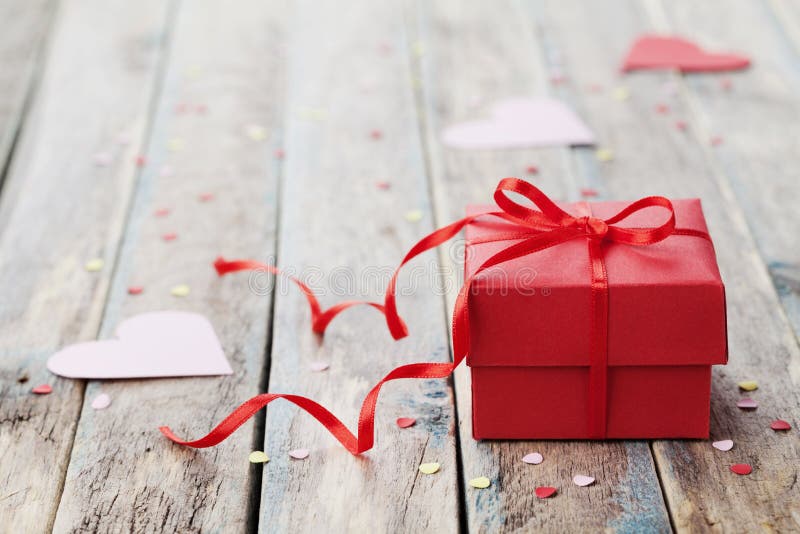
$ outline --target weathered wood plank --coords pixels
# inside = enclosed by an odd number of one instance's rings
[[[161,51],[158,40],[166,30],[167,5],[157,0],[136,3],[99,1],[64,1],[52,33],[44,71],[0,199],[0,288],[3,304],[0,308],[0,351],[4,365],[0,366],[0,499],[0,524],[17,532],[31,532],[48,529],[53,522],[83,393],[83,382],[55,379],[44,367],[47,356],[63,344],[95,338],[135,176],[134,160],[149,110],[149,101]],[[82,265],[94,256],[104,258],[108,267],[99,273],[87,273]],[[114,154],[114,163],[104,168],[95,167],[92,156],[100,150]],[[42,383],[52,383],[53,394],[41,397],[30,394],[31,387]],[[133,142],[126,146],[118,146],[115,139],[123,130]]]
[[[349,298],[380,300],[388,278],[409,247],[433,226],[414,100],[400,2],[374,3],[367,0],[347,4],[304,2],[295,4],[290,55],[286,169],[281,200],[279,266],[298,272],[320,292],[326,305]],[[259,527],[262,532],[456,532],[459,524],[454,408],[451,388],[445,380],[409,380],[386,385],[378,407],[376,448],[355,459],[313,419],[286,402],[269,406],[266,422],[265,449],[272,459],[265,467]],[[402,286],[413,286],[413,296],[402,296],[399,305],[410,326],[411,336],[397,343],[390,338],[381,315],[368,308],[351,309],[331,324],[321,345],[311,333],[306,299],[295,290],[277,293],[269,391],[301,393],[323,403],[354,430],[363,396],[392,368],[403,363],[447,360],[447,326],[441,294],[435,293],[436,255],[429,252],[402,277]],[[436,475],[423,475],[416,470],[421,462],[439,462],[442,467]],[[302,447],[311,449],[311,456],[302,462],[288,458],[287,451]],[[399,430],[394,420],[401,416],[416,417],[416,426]],[[329,371],[313,373],[308,365],[317,359],[331,363]],[[416,224],[405,220],[405,213],[419,209],[424,218]],[[390,190],[379,190],[378,181],[389,181]],[[378,141],[370,137],[374,129],[383,134]]]
[[[420,17],[414,22],[426,52],[420,60],[425,129],[440,225],[463,216],[466,203],[487,203],[499,178],[511,175],[523,176],[527,167],[532,164],[542,169],[532,180],[555,198],[576,198],[579,191],[568,158],[568,150],[555,148],[508,151],[459,151],[443,147],[438,139],[442,127],[486,113],[493,100],[511,96],[543,95],[551,91],[534,30],[537,23],[515,2],[465,4],[458,2],[419,2]],[[473,441],[471,429],[471,400],[468,369],[462,368],[455,374],[464,482],[476,476],[487,476],[494,482],[489,489],[477,490],[464,484],[468,529],[474,531],[536,530],[549,532],[613,530],[625,532],[666,532],[671,529],[647,442],[610,442],[606,443],[541,441]],[[556,498],[544,501],[535,498],[534,488],[541,485],[555,485],[560,491]],[[594,475],[599,482],[586,489],[572,485],[572,476],[579,473]],[[534,450],[543,453],[546,462],[537,466],[522,464],[521,457]],[[456,261],[451,272],[460,273],[461,266]],[[451,310],[455,293],[449,293]]]
[[[630,42],[641,32],[653,30],[640,3],[622,0],[603,4],[547,1],[539,4],[544,6],[543,39],[564,58],[571,84],[564,91],[587,115],[616,154],[616,160],[600,166],[589,154],[576,152],[576,160],[590,180],[596,180],[608,197],[633,198],[649,194],[683,197],[696,196],[702,198],[727,289],[730,351],[730,364],[715,369],[712,389],[711,426],[712,439],[733,438],[736,448],[726,453],[714,450],[708,441],[658,441],[652,444],[674,527],[681,531],[718,531],[797,530],[799,494],[796,486],[798,441],[796,433],[781,435],[769,430],[769,422],[776,417],[797,421],[800,353],[744,216],[719,162],[725,157],[709,147],[709,131],[695,102],[680,78],[668,73],[637,72],[621,80],[615,72]],[[735,383],[745,379],[756,379],[762,387],[752,394],[762,406],[754,413],[745,413],[734,406],[741,395]],[[630,88],[630,100],[616,103],[607,93],[600,95],[587,94],[584,88],[591,83],[610,87],[622,83]],[[736,462],[750,462],[756,471],[746,478],[735,475],[727,468]],[[718,83],[719,77],[691,76],[691,84]],[[745,78],[760,74],[752,72],[734,77],[734,87],[748,87]],[[752,112],[730,108],[731,115],[744,121]],[[664,83],[677,84],[678,96],[670,99]],[[719,46],[737,44],[708,37],[700,41]],[[654,110],[659,103],[669,104],[669,113],[663,116]],[[729,157],[744,160],[736,145],[729,147]],[[675,128],[676,119],[689,122],[687,133]],[[718,6],[714,16],[718,19],[733,11]],[[676,32],[692,34],[684,25],[676,25]],[[760,144],[766,161],[772,148]],[[710,26],[735,22],[707,21]],[[730,133],[720,132],[727,140]],[[688,1],[681,9],[689,9]]]
[[[0,71],[0,183],[14,142],[22,122],[25,109],[35,82],[35,77],[40,63],[41,51],[56,5],[55,0],[39,0],[24,2],[18,2],[14,0],[2,0],[0,4],[0,63],[3,67]]]
[[[148,162],[142,173],[102,322],[101,337],[109,337],[122,318],[157,309],[190,310],[205,314],[215,327],[235,373],[222,377],[89,382],[54,529],[59,532],[76,530],[153,532],[245,531],[254,514],[260,476],[246,458],[259,436],[253,421],[241,428],[234,438],[213,449],[198,451],[172,445],[156,429],[168,423],[176,432],[187,437],[203,435],[241,401],[257,393],[264,374],[265,347],[268,343],[271,301],[252,294],[245,279],[235,277],[219,280],[210,264],[218,253],[231,257],[263,257],[274,253],[277,181],[280,165],[272,156],[282,116],[283,37],[283,3],[255,0],[237,4],[236,10],[222,0],[203,0],[181,3],[146,154]],[[261,125],[273,136],[269,142],[251,139],[245,131],[249,124]],[[107,410],[94,411],[89,404],[100,391],[110,395],[113,402]],[[188,284],[192,291],[184,300],[172,296],[169,289],[178,284]],[[131,285],[144,286],[144,294],[131,297],[126,290]],[[168,217],[154,217],[157,208],[172,209]],[[161,234],[177,232],[175,241],[163,242]],[[198,195],[213,193],[213,200],[200,202]]]

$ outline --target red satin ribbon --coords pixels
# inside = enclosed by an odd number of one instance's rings
[[[167,427],[160,427],[161,432],[175,443],[197,448],[214,446],[225,439],[259,410],[274,400],[282,398],[292,402],[316,418],[347,450],[357,455],[373,447],[375,411],[381,387],[389,381],[406,378],[444,378],[451,374],[466,356],[469,349],[469,337],[467,300],[473,280],[483,271],[493,266],[575,239],[586,239],[591,273],[593,320],[591,325],[589,396],[590,437],[604,438],[606,431],[608,283],[603,256],[603,244],[609,242],[637,246],[646,246],[659,242],[673,234],[710,238],[705,232],[676,229],[674,212],[671,202],[663,197],[647,197],[634,202],[612,217],[604,220],[590,216],[576,217],[564,211],[532,184],[515,178],[504,178],[497,187],[493,198],[502,211],[478,214],[461,219],[426,236],[409,251],[395,272],[388,285],[384,305],[360,301],[346,301],[323,311],[312,291],[298,279],[291,277],[305,295],[310,305],[314,332],[321,334],[334,317],[349,307],[362,304],[370,305],[383,313],[392,336],[397,340],[407,335],[407,328],[397,312],[395,297],[397,278],[402,267],[416,256],[449,240],[478,217],[495,216],[517,225],[513,232],[497,235],[492,241],[514,240],[518,241],[488,259],[464,282],[456,300],[452,324],[454,358],[452,363],[418,363],[401,366],[393,370],[372,388],[363,402],[355,435],[327,409],[310,399],[296,395],[264,393],[252,398],[240,406],[204,437],[191,441],[181,440]],[[638,211],[652,206],[664,208],[670,215],[662,225],[650,228],[623,228],[615,225]],[[264,270],[277,275],[281,274],[277,268],[250,260],[226,261],[220,258],[214,264],[220,275],[242,270]],[[538,210],[520,204],[506,196],[507,192],[517,193],[531,200]]]

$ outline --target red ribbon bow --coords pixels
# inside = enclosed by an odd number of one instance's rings
[[[323,311],[312,291],[299,280],[292,278],[305,294],[312,311],[312,329],[320,335],[335,316],[353,305],[367,304],[382,312],[393,337],[398,340],[408,334],[407,328],[397,312],[395,297],[397,278],[402,267],[416,256],[447,241],[479,217],[490,216],[498,217],[515,225],[512,232],[497,235],[483,241],[517,241],[486,260],[464,283],[457,297],[453,317],[453,345],[454,357],[452,363],[416,363],[395,368],[371,389],[362,404],[358,424],[358,431],[355,435],[327,409],[310,399],[295,395],[266,393],[255,396],[237,408],[206,436],[193,441],[179,439],[168,427],[160,427],[161,432],[175,443],[197,448],[214,446],[225,439],[259,410],[279,397],[291,401],[316,418],[355,456],[373,447],[375,411],[381,387],[387,382],[403,378],[443,378],[449,376],[468,354],[469,338],[467,301],[472,281],[483,271],[493,266],[576,239],[586,239],[591,272],[593,321],[591,327],[589,397],[590,437],[603,439],[606,433],[607,348],[608,316],[608,283],[603,256],[603,243],[608,242],[638,246],[655,244],[674,234],[695,236],[711,240],[707,233],[691,230],[676,229],[674,212],[671,202],[662,196],[647,197],[634,202],[609,219],[601,219],[590,216],[575,217],[560,208],[535,186],[518,178],[505,178],[499,182],[494,195],[495,201],[502,211],[473,215],[436,230],[422,239],[409,251],[396,270],[387,287],[384,305],[370,302],[354,301],[343,302]],[[670,215],[662,225],[650,228],[627,228],[616,225],[633,214],[648,207],[663,207]],[[226,261],[220,258],[214,263],[219,275],[242,270],[265,270],[274,274],[281,274],[275,267],[250,260]],[[515,202],[506,195],[510,192],[516,193],[530,200],[539,210]]]

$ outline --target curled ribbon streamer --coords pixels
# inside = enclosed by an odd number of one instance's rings
[[[673,205],[667,198],[656,196],[644,198],[632,203],[608,220],[590,216],[576,217],[563,210],[532,184],[516,178],[505,178],[499,182],[493,197],[502,211],[483,213],[463,218],[431,233],[422,239],[406,254],[388,284],[384,304],[361,301],[345,301],[323,311],[312,291],[298,279],[291,277],[305,295],[310,305],[313,331],[321,335],[332,319],[344,310],[356,305],[369,305],[383,313],[389,330],[396,340],[408,335],[407,327],[397,312],[395,294],[398,275],[403,266],[416,256],[449,240],[477,218],[488,216],[498,217],[517,226],[513,233],[500,234],[484,241],[518,241],[489,258],[465,281],[457,297],[453,314],[453,363],[414,363],[395,368],[373,387],[363,401],[358,422],[357,434],[353,434],[340,420],[324,407],[310,399],[298,395],[263,393],[243,403],[205,436],[193,441],[181,440],[167,427],[160,427],[160,431],[175,443],[196,448],[211,447],[223,441],[259,410],[274,400],[281,398],[292,402],[314,417],[352,454],[357,455],[373,447],[375,410],[382,385],[393,380],[415,378],[443,378],[449,376],[469,352],[469,337],[467,301],[472,282],[481,272],[493,266],[576,239],[586,239],[591,273],[593,319],[590,333],[591,339],[589,365],[589,407],[590,437],[604,438],[606,429],[608,286],[602,244],[608,242],[637,246],[647,246],[661,241],[672,235],[687,235],[711,240],[707,233],[689,229],[676,229]],[[648,228],[628,228],[615,225],[635,213],[649,207],[663,207],[670,215],[664,224]],[[221,258],[214,263],[219,275],[242,270],[264,270],[277,275],[281,274],[277,268],[250,260],[225,261]],[[507,191],[519,194],[532,202],[539,210],[519,204],[507,196]]]

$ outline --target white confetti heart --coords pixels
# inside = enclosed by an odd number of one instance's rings
[[[741,409],[755,409],[759,406],[756,401],[750,398],[743,398],[737,402],[737,406]]]
[[[581,487],[589,486],[595,482],[595,478],[590,476],[584,475],[574,475],[573,480],[574,484]]]
[[[712,445],[715,448],[722,451],[728,451],[732,449],[734,444],[732,440],[728,439],[729,440],[722,440],[713,442]]]
[[[289,456],[292,458],[300,460],[304,459],[308,457],[310,453],[308,449],[296,449],[289,452]]]
[[[543,457],[539,452],[536,452],[525,455],[521,460],[525,463],[537,465],[543,462]]]
[[[311,363],[309,367],[312,371],[319,372],[324,371],[328,369],[330,365],[328,362],[320,361],[316,361]]]
[[[101,393],[93,399],[92,404],[91,402],[91,407],[96,410],[101,410],[106,408],[110,406],[111,402],[111,398],[105,393]]]

